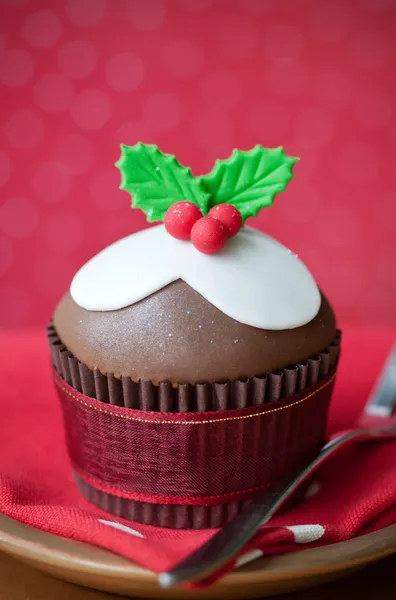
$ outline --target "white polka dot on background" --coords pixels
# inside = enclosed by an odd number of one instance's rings
[[[101,128],[109,121],[111,114],[111,104],[108,95],[99,90],[86,90],[76,97],[71,107],[71,114],[74,121],[79,128],[86,130],[96,130]]]
[[[383,66],[389,60],[391,49],[389,40],[386,36],[385,32],[378,32],[369,30],[363,31],[359,30],[354,32],[349,41],[349,53],[352,64],[363,69],[376,69]]]
[[[343,108],[352,103],[357,93],[357,86],[351,74],[340,67],[323,67],[322,65],[320,72],[316,74],[315,89],[315,95],[322,106],[331,109],[338,109]]]
[[[242,79],[234,74],[232,71],[214,71],[207,74],[202,81],[201,94],[205,103],[212,108],[221,108],[226,109],[234,107],[238,102],[242,94]]]
[[[182,113],[182,108],[180,100],[175,94],[167,92],[149,95],[143,106],[142,111],[143,120],[148,123],[153,130],[159,133],[162,133],[174,131],[178,126],[180,122]]]
[[[36,105],[43,110],[49,113],[55,113],[67,109],[71,104],[74,94],[74,89],[71,81],[62,75],[55,73],[45,74],[33,87],[33,98]]]
[[[136,29],[144,31],[153,31],[160,28],[164,23],[166,19],[166,6],[164,0],[144,0],[144,3],[139,0],[129,0],[127,4],[127,14],[129,21]]]
[[[331,114],[320,108],[305,108],[297,114],[294,124],[294,130],[295,140],[298,147],[311,149],[320,147],[329,143],[335,132],[335,127]]]
[[[63,165],[52,162],[42,162],[37,167],[33,176],[32,183],[32,188],[35,195],[39,200],[49,203],[55,203],[64,199],[68,194],[71,187],[71,179],[68,171]]]
[[[58,56],[58,65],[60,70],[69,77],[78,79],[86,77],[91,74],[95,67],[97,62],[97,56],[95,47],[90,41],[84,40],[75,40],[67,43],[60,49]]]
[[[244,59],[251,54],[257,45],[259,38],[259,31],[253,21],[243,19],[243,18],[226,18],[220,25],[217,33],[221,50],[226,54],[236,59]]]
[[[61,31],[61,23],[59,18],[54,12],[47,10],[42,10],[31,14],[23,21],[21,29],[21,36],[23,40],[33,47],[47,48],[55,45],[60,37]]]
[[[143,80],[145,71],[143,62],[139,56],[131,52],[122,52],[124,53],[115,54],[110,57],[106,64],[106,80],[110,87],[116,91],[121,92],[128,92],[136,90]]]
[[[378,156],[374,148],[368,142],[352,142],[345,144],[339,149],[335,162],[335,166],[342,180],[348,183],[364,185],[373,181],[376,177],[379,171]]]
[[[92,179],[89,188],[89,192],[92,205],[101,210],[110,212],[119,210],[120,208],[128,206],[128,199],[124,192],[119,190],[120,182],[120,172],[114,167],[113,169],[109,169],[97,172]]]
[[[9,179],[11,168],[10,160],[9,159],[4,153],[0,152],[0,187],[4,185],[7,180]]]
[[[97,24],[105,17],[107,1],[105,0],[67,0],[66,9],[66,13],[72,22],[80,26],[91,27]]]
[[[77,134],[70,134],[57,139],[54,151],[54,157],[57,163],[63,166],[73,174],[80,174],[89,170],[93,163],[93,157],[94,153],[93,146],[93,142],[87,137]]]
[[[170,40],[165,44],[160,57],[167,72],[174,77],[183,78],[188,78],[197,75],[201,69],[203,61],[204,50],[204,46],[190,38],[186,37],[177,37]]]
[[[78,213],[62,211],[48,215],[42,224],[42,228],[40,236],[46,246],[51,250],[63,253],[71,252],[83,244],[84,238],[84,228]],[[59,235],[61,231],[64,235]]]
[[[283,25],[275,25],[266,30],[264,36],[264,50],[267,57],[273,60],[295,60],[302,54],[305,44],[304,37],[300,31],[295,27]]]
[[[28,149],[36,147],[42,141],[44,129],[43,121],[39,113],[30,109],[23,109],[13,112],[4,125],[4,133],[9,145],[15,148],[21,148]]]
[[[356,121],[363,128],[377,130],[384,128],[391,122],[394,114],[394,104],[393,97],[386,93],[378,87],[374,87],[370,89],[362,89],[356,99],[353,110]]]
[[[10,198],[4,201],[0,208],[0,228],[3,233],[8,235],[13,238],[18,239],[24,238],[32,234],[37,227],[39,222],[39,216],[37,208],[32,202],[25,198]]]
[[[20,328],[27,324],[33,307],[33,296],[29,294],[26,288],[13,282],[0,284],[0,311],[8,328]]]
[[[311,543],[318,540],[324,535],[325,531],[324,527],[318,524],[310,524],[308,525],[302,525],[286,526],[285,528],[292,532],[294,536],[296,544],[302,544]]]
[[[11,240],[7,237],[1,233],[0,238],[0,258],[1,256],[0,265],[0,276],[4,276],[12,267],[15,260],[15,254],[13,245]]]
[[[291,98],[297,96],[303,92],[306,87],[308,80],[308,76],[306,68],[303,64],[298,62],[284,63],[275,62],[270,64],[267,69],[266,82],[269,89],[273,92],[287,98]]]
[[[12,88],[26,85],[33,77],[35,69],[34,59],[30,53],[23,49],[6,49],[1,57],[0,78],[0,82],[4,85]]]
[[[311,11],[311,16],[313,32],[316,37],[322,41],[327,42],[338,42],[346,37],[352,24],[350,16],[348,12],[348,3],[337,4],[317,2]]]

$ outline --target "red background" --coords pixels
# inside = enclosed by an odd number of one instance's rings
[[[129,196],[118,189],[120,175],[113,164],[119,157],[119,143],[154,142],[199,173],[210,169],[216,157],[226,158],[234,147],[247,149],[258,143],[268,146],[283,145],[287,153],[301,157],[286,194],[279,195],[274,207],[263,210],[255,223],[298,253],[313,272],[335,306],[341,325],[396,325],[395,295],[396,223],[395,165],[396,161],[396,93],[395,70],[396,46],[396,4],[395,0],[91,0],[0,0],[0,327],[43,325],[76,269],[95,252],[116,239],[145,226],[143,212],[129,210]]]

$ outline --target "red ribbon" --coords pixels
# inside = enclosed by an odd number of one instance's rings
[[[312,455],[324,440],[328,407],[335,378],[334,371],[310,388],[278,402],[242,409],[200,413],[169,413],[149,412],[110,405],[84,395],[73,389],[54,370],[54,375],[63,411],[68,451],[73,467],[80,477],[95,488],[113,495],[137,501],[165,504],[189,504],[207,506],[251,497],[257,490],[263,489]]]

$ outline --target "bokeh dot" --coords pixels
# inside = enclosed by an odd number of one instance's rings
[[[353,101],[357,93],[357,86],[351,73],[342,69],[341,67],[335,67],[322,67],[316,76],[315,87],[315,94],[318,101],[323,107],[331,109],[340,109],[350,105]]]
[[[33,308],[33,295],[29,293],[27,287],[12,282],[0,284],[0,312],[2,316],[2,322],[7,329],[19,328],[27,324]]]
[[[0,276],[3,276],[12,268],[15,261],[15,255],[13,243],[11,239],[7,236],[0,234]]]
[[[348,12],[348,3],[338,4],[329,4],[321,2],[316,2],[312,8],[311,17],[313,32],[318,39],[325,42],[338,42],[347,36],[351,25],[351,18]]]
[[[78,127],[85,130],[97,130],[101,128],[107,123],[111,116],[111,105],[108,95],[99,90],[86,90],[76,97],[71,107],[71,112],[72,118]]]
[[[229,56],[235,59],[245,59],[251,54],[257,45],[259,37],[259,32],[257,27],[253,21],[239,17],[228,17],[223,20],[218,29],[217,33],[221,50]]]
[[[136,90],[144,79],[144,64],[141,58],[132,52],[123,52],[121,53],[112,55],[108,60],[106,66],[106,81],[113,90],[120,92],[130,92]]]
[[[376,178],[379,168],[377,152],[369,143],[365,141],[359,142],[350,142],[345,144],[339,148],[335,162],[335,167],[342,180],[350,184],[363,185],[370,183]]]
[[[291,119],[291,115],[288,106],[277,101],[265,98],[259,104],[251,106],[247,114],[247,124],[252,135],[258,142],[265,146],[279,145],[279,141],[284,138],[288,130]]]
[[[92,205],[102,211],[110,212],[125,208],[130,202],[130,200],[126,194],[126,193],[119,189],[120,181],[120,174],[117,168],[98,171],[93,177],[89,186],[89,193]]]
[[[127,4],[127,14],[129,21],[135,29],[145,31],[153,31],[159,29],[164,23],[166,19],[166,6],[164,0],[144,0],[144,3],[139,0],[129,0]]]
[[[54,153],[54,158],[56,162],[66,168],[71,174],[80,174],[89,170],[93,163],[93,142],[87,137],[77,134],[69,134],[58,138],[55,146]]]
[[[80,26],[88,26],[86,27],[94,26],[104,19],[106,12],[107,0],[67,0],[66,8],[66,12],[70,20],[74,23]]]
[[[292,98],[301,94],[306,88],[308,81],[308,76],[306,68],[302,63],[296,62],[289,63],[287,62],[283,63],[275,62],[268,66],[265,80],[268,87],[272,92],[286,98]]]
[[[39,113],[30,109],[22,109],[12,113],[11,117],[4,123],[4,133],[9,145],[15,148],[28,149],[38,146],[42,139],[44,130],[43,121]]]
[[[213,164],[215,158],[224,158],[230,155],[233,148],[232,143],[234,128],[233,122],[225,113],[218,111],[208,111],[197,115],[192,123],[192,133],[194,141],[202,148],[210,153],[208,160]]]
[[[295,60],[302,54],[305,44],[304,36],[296,27],[283,25],[274,25],[267,30],[264,35],[264,48],[266,56],[272,60]]]
[[[373,130],[380,130],[387,126],[392,120],[394,113],[394,103],[391,96],[378,87],[374,87],[370,89],[361,89],[355,101],[353,110],[356,121],[363,128]]]
[[[54,113],[62,111],[68,108],[72,101],[74,94],[74,89],[72,84],[69,79],[58,73],[50,73],[43,76],[33,87],[33,98],[36,105],[43,110],[49,113]]]
[[[374,70],[379,68],[386,64],[391,53],[391,45],[384,31],[364,30],[359,30],[354,32],[349,41],[349,53],[351,64],[362,69],[369,69]]]
[[[55,45],[60,37],[61,31],[61,21],[55,13],[49,10],[41,10],[33,13],[27,16],[22,25],[21,30],[21,36],[24,41],[34,47],[47,48]]]
[[[13,197],[4,201],[0,208],[0,228],[3,233],[8,235],[13,238],[18,239],[24,238],[32,234],[37,227],[39,222],[39,214],[36,206],[29,199],[18,197]]]
[[[64,293],[69,287],[78,266],[74,264],[69,255],[65,254],[48,252],[38,258],[32,268],[31,277],[33,283],[36,289],[45,297],[58,300],[61,293]]]
[[[156,93],[148,97],[143,106],[142,111],[143,118],[146,123],[148,123],[153,130],[159,133],[171,132],[177,129],[181,119],[182,112],[182,108],[180,100],[175,94],[168,92]]]
[[[322,109],[314,107],[310,108],[306,107],[300,111],[296,117],[294,124],[294,130],[295,140],[299,147],[309,149],[322,147],[330,142],[334,134],[334,125],[331,113],[327,112]]]
[[[31,80],[34,74],[35,68],[34,60],[31,54],[27,51],[23,49],[5,49],[1,57],[0,83],[8,87],[17,87],[25,85]]]
[[[78,212],[59,211],[48,215],[44,221],[40,237],[48,249],[59,253],[66,254],[75,250],[82,245],[84,238],[84,227]],[[67,234],[60,235],[61,232]]]
[[[144,122],[140,120],[132,120],[122,123],[115,132],[115,136],[114,137],[117,144],[122,144],[132,145],[140,141],[147,143],[155,143],[156,137],[150,128],[150,123]]]
[[[7,181],[9,179],[11,168],[11,164],[9,159],[7,155],[6,155],[2,152],[0,152],[0,187],[4,185]]]
[[[242,94],[242,87],[243,83],[241,78],[232,71],[215,71],[207,74],[202,81],[201,93],[204,101],[208,106],[226,109],[234,107],[240,99]]]
[[[66,43],[60,50],[58,56],[58,67],[63,74],[69,77],[77,79],[84,78],[90,75],[96,66],[97,58],[95,47],[89,40],[74,40]]]
[[[197,75],[201,69],[203,61],[203,57],[204,51],[203,46],[189,37],[177,37],[168,40],[163,47],[161,54],[161,59],[167,72],[171,75],[178,78],[189,78]]]
[[[53,162],[43,162],[38,165],[33,176],[32,183],[32,188],[35,195],[39,200],[48,203],[55,203],[64,199],[68,194],[71,188],[71,180],[69,172],[63,165]]]

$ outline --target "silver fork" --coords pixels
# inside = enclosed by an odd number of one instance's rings
[[[255,497],[238,516],[228,523],[204,544],[168,571],[159,574],[158,579],[161,586],[167,588],[204,579],[222,567],[236,556],[259,529],[270,520],[275,513],[280,509],[295,491],[308,477],[332,455],[354,441],[372,441],[396,438],[396,422],[388,423],[396,405],[396,343],[389,355],[383,370],[376,383],[356,423],[356,429],[341,433],[323,446],[316,457],[302,469],[289,473],[286,477]]]

